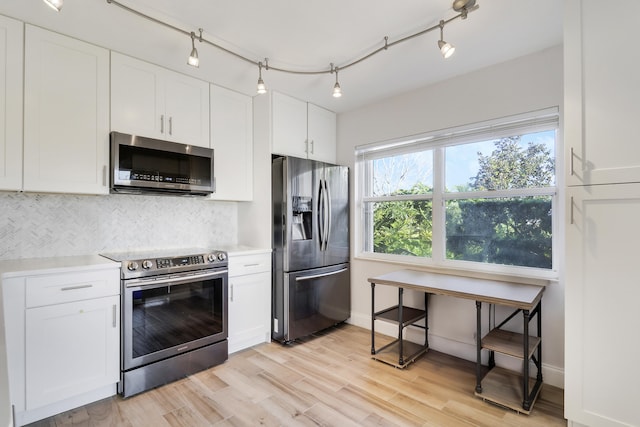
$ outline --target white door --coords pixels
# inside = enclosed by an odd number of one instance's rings
[[[640,342],[638,338],[638,302],[640,298],[640,287],[637,273],[640,211],[640,184],[620,184],[569,188],[567,196],[566,254],[565,349],[565,418],[588,426],[615,426],[640,425],[640,407],[638,400]]]
[[[165,82],[165,108],[166,118],[164,134],[164,138],[179,143],[209,148],[209,83],[173,72],[167,71]]]
[[[153,138],[162,139],[166,121],[164,109],[165,108],[162,69],[153,65],[112,51],[111,58],[111,130],[125,133]]]
[[[107,170],[108,165],[109,119],[109,55],[108,50],[36,27],[27,25],[25,35],[24,132],[24,191],[33,191],[102,194],[108,193]]]
[[[325,162],[332,163],[336,163],[336,114],[330,111],[312,104],[308,104],[308,128],[309,150],[309,158]]]
[[[307,127],[307,103],[277,92],[272,92],[272,153],[292,156],[302,158],[307,158],[308,154]]]
[[[214,150],[214,172],[216,179],[216,191],[212,198],[219,200],[251,201],[253,196],[253,135],[252,112],[252,98],[237,92],[211,84],[210,98],[211,146]]]
[[[567,185],[576,185],[640,182],[640,137],[637,130],[637,121],[640,116],[640,107],[636,88],[640,87],[640,63],[637,52],[630,54],[627,42],[632,43],[640,37],[640,26],[637,18],[640,14],[640,3],[636,0],[620,0],[613,9],[608,2],[568,0],[565,18],[565,72],[565,145],[568,176]]]
[[[270,332],[269,317],[271,276],[269,272],[264,272],[229,278],[229,352],[231,353],[265,341]]]
[[[26,349],[26,409],[30,410],[96,389],[119,381],[119,346],[120,326],[119,296],[106,297],[29,309],[26,310]]]
[[[22,130],[23,117],[22,113],[23,99],[22,89],[23,85],[23,23],[0,15],[0,101],[0,142],[0,190],[12,190],[16,191],[22,189],[22,141],[23,137]]]

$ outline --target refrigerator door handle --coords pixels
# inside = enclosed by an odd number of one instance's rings
[[[299,276],[295,278],[296,282],[309,280],[313,280],[319,278],[331,276],[337,274],[344,272],[348,270],[348,268],[342,268],[342,269],[327,273],[320,274],[307,276]]]
[[[326,179],[325,182],[325,187],[324,185],[325,191],[326,214],[325,231],[325,249],[327,251],[330,234],[331,227],[332,209],[332,205],[330,196],[330,192]]]
[[[324,249],[324,237],[325,233],[324,226],[324,199],[323,180],[319,180],[318,203],[318,233],[319,237],[320,249],[322,252]]]

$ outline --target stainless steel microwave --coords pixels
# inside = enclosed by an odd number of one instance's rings
[[[110,189],[112,193],[158,194],[175,195],[184,195],[203,196],[215,192],[214,166],[214,150],[207,148],[194,146],[121,133],[113,131],[110,135]]]

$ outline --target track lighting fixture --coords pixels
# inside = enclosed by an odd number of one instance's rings
[[[105,0],[109,4],[113,4],[129,12],[183,34],[191,37],[192,49],[188,60],[188,64],[195,67],[199,66],[198,52],[195,46],[195,39],[221,50],[237,58],[253,65],[257,65],[259,69],[259,76],[257,86],[258,94],[266,93],[266,87],[261,75],[262,67],[285,73],[303,75],[314,75],[327,74],[335,72],[336,78],[332,95],[337,98],[343,94],[338,80],[338,67],[331,64],[331,69],[299,70],[269,66],[266,58],[264,62],[259,62],[206,39],[202,37],[203,29],[199,29],[199,37],[193,32],[187,31],[140,12],[115,0]],[[452,9],[458,14],[445,20],[440,20],[437,24],[389,43],[389,37],[385,35],[383,45],[362,56],[345,63],[339,67],[342,70],[349,68],[371,57],[396,45],[439,29],[441,34],[437,44],[444,58],[448,58],[456,51],[454,46],[444,41],[443,32],[444,26],[457,19],[465,20],[469,13],[479,8],[475,0],[453,0]],[[61,10],[63,0],[43,0],[56,10]]]
[[[438,46],[442,54],[445,59],[448,58],[453,55],[454,51],[455,51],[455,47],[449,43],[444,41],[443,38],[443,32],[444,24],[445,24],[444,20],[441,20],[439,25],[440,29],[440,39],[438,42]]]
[[[338,81],[338,68],[340,67],[334,67],[333,63],[331,64],[330,64],[332,72],[335,72],[336,75],[336,79],[332,95],[333,97],[338,98],[342,96],[342,93],[340,85]]]
[[[261,72],[263,64],[264,63],[260,62],[258,63],[259,71],[259,76],[257,84],[257,93],[260,94],[264,94],[268,91],[267,90],[266,86],[262,78]],[[266,69],[268,69],[268,60],[269,59],[265,58]]]
[[[43,0],[45,3],[53,9],[57,11],[59,11],[62,9],[64,1],[62,0]]]
[[[196,37],[194,32],[191,32],[190,35],[191,36],[192,48],[190,55],[188,59],[187,64],[197,68],[199,67],[199,61],[198,52],[195,46],[195,37]],[[199,41],[202,42],[202,34],[203,30],[201,27],[199,30],[200,35],[199,37]]]

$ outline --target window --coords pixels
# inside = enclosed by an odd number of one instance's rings
[[[554,234],[557,193],[555,174],[558,121],[557,109],[553,108],[485,123],[437,132],[432,134],[357,147],[357,200],[359,212],[360,256],[449,267],[546,277],[554,276]]]

